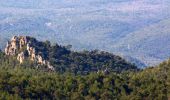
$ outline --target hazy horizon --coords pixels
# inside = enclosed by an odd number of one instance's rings
[[[142,50],[136,50],[136,44],[127,44],[123,39],[127,37],[133,38],[134,34],[138,33],[143,34],[138,31],[144,31],[148,27],[156,26],[164,20],[168,20],[170,17],[170,1],[166,0],[0,0],[0,35],[1,36],[0,40],[4,47],[4,43],[13,35],[30,35],[42,40],[46,40],[47,39],[53,42],[57,42],[65,45],[69,44],[73,45],[73,48],[77,50],[89,49],[96,49],[103,50],[127,56],[130,56],[141,61],[142,58],[138,58],[139,53],[143,56],[147,56],[148,59],[155,59],[151,64],[152,66],[155,62],[159,62],[167,57],[161,55],[157,57],[155,53],[159,51],[161,52],[161,48],[152,51]],[[125,50],[130,47],[127,45],[131,45],[132,50]],[[165,28],[163,25],[156,28]],[[143,43],[139,46],[145,46]],[[135,37],[140,39],[141,37]],[[145,34],[143,39],[145,39]],[[154,40],[153,38],[149,40]],[[119,45],[125,46],[123,47]]]

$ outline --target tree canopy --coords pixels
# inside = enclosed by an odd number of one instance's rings
[[[112,100],[116,99],[125,100],[168,100],[168,96],[170,96],[170,69],[169,71],[170,65],[170,60],[166,61],[159,65],[154,67],[147,68],[143,70],[135,71],[126,71],[118,73],[117,72],[113,72],[106,74],[101,72],[97,73],[95,72],[91,72],[87,75],[75,74],[70,71],[66,72],[62,74],[59,72],[51,72],[40,70],[35,68],[33,63],[26,61],[22,64],[20,64],[16,61],[15,57],[10,57],[6,56],[1,51],[0,56],[0,99],[17,99],[15,100],[24,99],[49,99],[54,100],[52,99],[63,100],[67,99],[74,100],[88,100],[86,99],[93,100]],[[100,55],[95,54],[99,57]],[[86,57],[88,55],[88,51]],[[84,55],[86,54],[81,54]]]

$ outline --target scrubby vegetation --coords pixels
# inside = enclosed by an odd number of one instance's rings
[[[71,45],[65,46],[61,46],[57,44],[53,44],[53,45],[48,41],[43,42],[39,41],[32,37],[29,38],[30,42],[29,45],[31,45],[31,47],[34,47],[37,53],[42,56],[45,60],[49,61],[52,66],[54,67],[55,71],[62,73],[67,72],[68,72],[81,75],[83,74],[87,74],[91,72],[104,71],[114,72],[133,71],[137,71],[138,69],[135,65],[128,62],[124,59],[119,56],[117,56],[107,52],[95,50],[91,51],[86,51],[78,52],[70,50],[71,49]],[[20,52],[23,51],[25,55],[28,52],[26,48],[26,46],[25,48],[22,48]]]
[[[61,47],[62,46],[54,45],[56,46],[52,46],[50,50],[49,61],[54,65],[57,70],[62,70],[62,72],[65,71],[71,72],[77,74],[82,74],[90,72],[96,72],[99,70],[106,70],[106,69],[110,71],[111,72],[121,72],[129,70],[133,70],[134,71],[139,69],[134,65],[130,63],[129,63],[120,57],[107,52],[102,52],[95,50],[96,51],[92,51],[74,52],[70,51],[65,48]]]
[[[0,53],[0,99],[14,99],[18,100],[21,99],[54,99],[63,100],[67,99],[76,100],[99,100],[97,99],[104,100],[112,100],[116,99],[125,100],[167,100],[170,92],[170,70],[169,72],[170,64],[170,60],[163,63],[153,68],[148,68],[137,72],[129,71],[118,73],[112,72],[108,74],[105,74],[101,72],[97,73],[95,72],[91,72],[87,75],[76,75],[68,71],[62,74],[59,72],[46,72],[43,70],[36,69],[32,63],[26,60],[25,63],[21,65],[12,57],[7,57],[2,53]]]

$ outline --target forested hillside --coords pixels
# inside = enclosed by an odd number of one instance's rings
[[[0,100],[170,100],[170,0],[0,0]]]
[[[170,18],[166,19],[165,19],[155,24],[150,25],[135,32],[133,32],[127,35],[123,38],[118,41],[118,43],[116,43],[116,46],[120,52],[124,52],[126,54],[133,55],[133,57],[141,61],[147,65],[152,65],[157,64],[163,61],[164,60],[169,58],[170,52],[169,53],[170,45],[169,47],[170,43]]]
[[[57,99],[61,100],[65,99],[76,100],[92,100],[90,99],[97,100],[97,99],[104,100],[111,100],[115,99],[126,100],[140,100],[144,99],[149,100],[167,100],[170,93],[170,69],[169,71],[170,65],[170,60],[164,62],[158,66],[153,68],[149,68],[136,72],[123,72],[118,74],[113,72],[108,74],[105,74],[101,72],[97,73],[92,72],[87,75],[76,75],[69,72],[62,74],[55,72],[46,72],[43,70],[35,69],[29,62],[19,65],[14,57],[7,57],[2,53],[0,53],[0,90],[1,94],[0,95],[0,99],[17,99],[15,100],[24,99]]]
[[[107,72],[114,72],[133,71],[137,71],[138,69],[135,65],[128,62],[124,59],[119,56],[117,56],[113,54],[107,52],[95,50],[91,51],[84,51],[78,52],[70,50],[71,46],[71,45],[66,46],[62,46],[58,44],[53,44],[53,45],[48,41],[43,42],[39,41],[32,37],[22,36],[18,37],[14,36],[8,43],[6,49],[5,47],[5,51],[6,55],[3,55],[8,59],[10,58],[17,59],[18,57],[23,59],[19,59],[24,64],[30,62],[32,63],[32,67],[38,68],[41,69],[46,69],[44,68],[49,66],[46,64],[43,64],[44,61],[50,63],[49,65],[51,65],[53,70],[60,73],[69,72],[76,74],[87,74],[91,72],[96,72],[100,71]],[[18,61],[16,60],[13,66],[17,66]],[[8,63],[9,61],[2,61]],[[28,60],[32,58],[32,61]],[[14,49],[17,48],[19,49]],[[11,64],[12,60],[10,63]]]
[[[0,99],[17,99],[15,100],[24,99],[47,99],[54,100],[52,99],[63,100],[67,99],[72,100],[112,100],[116,99],[125,100],[168,100],[168,97],[170,97],[170,60],[164,62],[157,66],[144,69],[139,69],[134,65],[128,62],[120,57],[107,52],[95,50],[91,51],[86,51],[78,52],[70,50],[71,45],[66,46],[62,46],[57,44],[52,44],[48,41],[42,42],[38,41],[34,38],[30,37],[16,37],[11,39],[11,42],[9,41],[5,50],[5,52],[0,51]],[[29,52],[31,51],[26,50],[31,48],[36,50],[35,55],[39,55],[38,57],[42,58],[50,62],[50,63],[54,68],[54,70],[49,70],[46,65],[42,65],[37,63],[38,62],[30,59]],[[24,58],[22,63],[18,61],[17,56],[22,51]],[[15,50],[15,55],[7,55],[13,52],[7,50],[12,50],[14,45],[21,48]],[[28,46],[27,41],[29,44]]]
[[[75,51],[84,49],[88,50],[97,49],[113,52],[120,53],[131,58],[135,59],[135,63],[145,67],[145,65],[151,65],[161,62],[167,58],[166,54],[169,54],[169,42],[168,33],[166,36],[165,32],[169,33],[169,21],[166,20],[165,23],[163,20],[170,18],[170,4],[169,0],[61,0],[0,0],[0,45],[1,50],[5,46],[8,39],[14,35],[27,35],[35,37],[41,40],[45,40],[47,39],[53,42],[56,42],[60,44],[72,44]],[[148,39],[146,33],[152,34],[153,33],[157,34],[157,32],[161,34]],[[157,24],[158,26],[151,28],[151,33],[145,30],[147,27]],[[157,48],[157,44],[161,43],[162,40],[166,44],[161,44],[163,47],[158,48],[157,50],[151,48]],[[120,40],[126,42],[123,43],[124,47],[119,48],[120,45],[118,45]],[[132,49],[127,52],[123,50],[128,48],[128,43]],[[131,35],[132,33],[139,33],[143,36],[135,35]],[[144,41],[141,37],[145,37],[147,38],[147,42]],[[140,55],[139,58],[135,56]],[[137,52],[132,51],[136,50]],[[138,63],[140,62],[145,64]],[[156,30],[156,32],[152,31]],[[163,30],[164,32],[160,31]],[[157,54],[159,55],[152,55]]]

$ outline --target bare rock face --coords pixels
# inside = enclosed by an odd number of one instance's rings
[[[44,63],[42,56],[38,55],[37,56],[36,55],[38,64],[44,64],[43,61]]]
[[[22,52],[18,54],[17,59],[20,63],[20,64],[24,62],[25,59],[24,52]]]
[[[27,37],[20,37],[19,42],[19,47],[21,48],[25,46],[28,42],[27,41]]]
[[[11,41],[8,42],[5,49],[5,54],[9,56],[17,56],[17,60],[21,63],[23,63],[25,59],[26,58],[28,58],[32,61],[40,65],[46,65],[50,70],[54,70],[53,66],[51,65],[49,64],[51,63],[44,59],[41,55],[38,54],[39,50],[38,52],[34,46],[31,46],[31,43],[36,41],[32,41],[31,37],[25,36],[18,36],[20,37],[15,36],[13,37],[12,37]],[[23,52],[27,52],[28,53],[27,55]]]
[[[35,48],[31,47],[30,44],[27,44],[27,49],[29,57],[30,55],[30,60],[35,61],[36,59],[36,53]]]
[[[14,56],[16,53],[16,52],[19,48],[19,44],[18,37],[14,36],[11,40],[11,41],[7,43],[7,45],[5,49],[5,54],[8,55]]]
[[[17,50],[18,51],[24,47],[24,45],[28,44],[27,43],[27,39],[30,37],[19,36],[21,37],[14,36],[14,38],[13,36],[10,42],[9,40],[5,49],[5,53],[6,55],[10,55],[13,56],[17,54]]]

